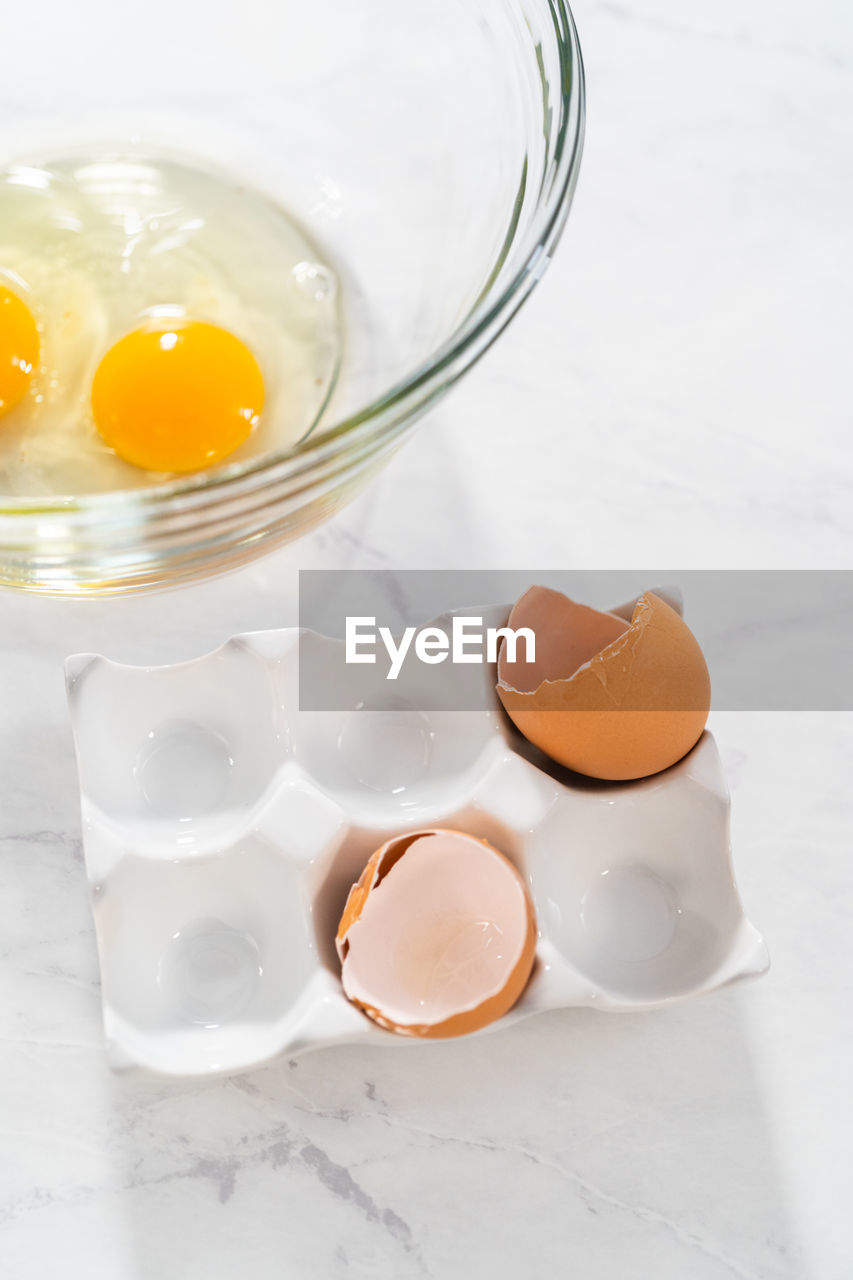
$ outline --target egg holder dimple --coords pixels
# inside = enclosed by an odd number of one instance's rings
[[[763,939],[745,918],[734,881],[729,844],[729,800],[714,739],[707,731],[687,757],[665,772],[633,783],[598,783],[549,766],[517,735],[497,703],[485,711],[425,711],[399,703],[344,711],[299,711],[298,654],[322,663],[327,637],[291,629],[247,634],[194,661],[172,666],[133,668],[88,653],[68,658],[66,670],[78,763],[85,853],[100,957],[105,1035],[112,1064],[180,1075],[246,1070],[274,1056],[341,1042],[405,1045],[414,1041],[380,1029],[345,999],[333,940],[346,897],[371,853],[395,833],[442,826],[487,839],[514,861],[530,887],[540,928],[534,971],[522,998],[494,1027],[545,1009],[584,1006],[621,1011],[659,1006],[765,971],[769,961]]]

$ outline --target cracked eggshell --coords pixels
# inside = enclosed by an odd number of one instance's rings
[[[555,761],[580,773],[606,780],[636,779],[659,772],[677,762],[696,744],[704,728],[710,707],[710,683],[707,666],[698,642],[677,612],[651,592],[645,592],[635,603],[630,622],[613,614],[592,610],[549,588],[533,587],[514,605],[508,624],[511,628],[530,627],[536,636],[535,662],[508,662],[505,641],[499,654],[497,691],[505,710],[521,733]]]
[[[521,996],[533,968],[537,931],[534,909],[524,880],[512,863],[489,843],[455,830],[422,830],[392,838],[372,855],[357,883],[352,887],[338,929],[336,941],[345,995],[372,1020],[389,1031],[413,1037],[442,1038],[462,1035],[482,1028],[507,1012]]]

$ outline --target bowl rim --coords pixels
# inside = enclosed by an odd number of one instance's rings
[[[217,499],[235,498],[246,488],[302,475],[314,465],[339,452],[342,441],[362,442],[366,434],[373,442],[402,431],[486,352],[522,305],[543,274],[565,225],[577,180],[585,128],[585,76],[576,26],[567,0],[543,0],[553,22],[560,67],[560,124],[552,142],[554,159],[548,199],[538,208],[529,232],[529,245],[519,266],[497,295],[491,296],[491,277],[449,336],[411,370],[366,405],[320,431],[312,431],[293,445],[206,472],[201,471],[146,488],[128,488],[81,495],[0,495],[0,525],[20,524],[22,518],[61,515],[63,520],[91,525],[124,511],[124,520],[136,523],[141,516],[196,507]],[[490,276],[501,267],[500,254]]]

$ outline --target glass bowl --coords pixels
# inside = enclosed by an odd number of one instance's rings
[[[14,41],[40,57],[11,59],[4,74],[4,114],[0,116],[0,162],[93,143],[143,144],[213,163],[279,199],[323,247],[341,275],[346,345],[335,389],[314,431],[293,447],[146,488],[89,495],[0,499],[0,583],[25,589],[66,594],[127,591],[172,584],[231,568],[323,521],[352,497],[407,435],[417,420],[494,341],[544,272],[568,213],[580,162],[584,114],[583,73],[575,26],[564,0],[432,0],[428,6],[401,5],[397,0],[244,0],[209,0],[202,20],[192,0],[151,0],[133,11],[105,0],[81,0],[73,6],[53,6],[48,25],[39,6],[19,10]]]

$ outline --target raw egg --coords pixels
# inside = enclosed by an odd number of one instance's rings
[[[379,1025],[398,1034],[432,1038],[457,1036],[479,1029],[506,1013],[521,995],[532,970],[537,931],[532,904],[523,879],[511,862],[487,842],[450,829],[409,833],[390,840],[371,856],[357,884],[352,887],[339,925],[337,943],[345,995]]]
[[[123,459],[149,471],[192,472],[220,461],[246,440],[259,418],[264,402],[264,380],[256,360],[246,345],[226,329],[204,322],[184,321],[161,326],[140,328],[124,336],[107,351],[95,372],[91,396],[94,420],[102,439]]]
[[[522,734],[555,761],[580,773],[602,779],[621,780],[649,776],[677,762],[696,744],[704,728],[710,707],[710,679],[701,647],[679,614],[655,594],[647,591],[636,600],[630,620],[578,604],[557,591],[533,586],[513,607],[508,626],[532,628],[536,639],[534,661],[508,662],[505,643],[499,654],[497,691],[504,708]]]
[[[18,295],[0,283],[0,417],[21,400],[28,390],[33,373],[38,363],[40,342],[36,323],[28,307]]]

